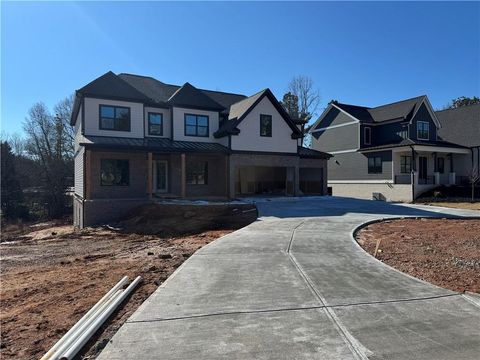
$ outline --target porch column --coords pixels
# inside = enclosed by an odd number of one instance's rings
[[[85,150],[85,170],[84,168],[85,174],[85,184],[84,182],[85,199],[91,199],[91,185],[92,181],[91,176],[92,161],[91,150]]]
[[[449,182],[450,185],[455,185],[456,183],[456,174],[454,171],[453,154],[451,153],[447,156],[449,156],[450,164]]]
[[[225,194],[228,199],[230,196],[229,186],[230,184],[230,176],[229,161],[229,157],[227,154],[225,157]]]
[[[152,186],[153,178],[153,156],[152,152],[148,152],[147,161],[147,192],[149,200],[151,200],[153,196],[153,184]]]
[[[186,157],[185,153],[182,153],[181,156],[181,197],[184,198],[186,197]]]

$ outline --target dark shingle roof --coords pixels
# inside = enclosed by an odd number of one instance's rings
[[[376,146],[366,147],[359,150],[359,152],[365,151],[376,150],[387,149],[397,147],[416,145],[431,146],[440,147],[461,148],[465,148],[465,146],[460,145],[453,143],[445,141],[425,141],[417,140],[405,139],[401,141],[396,143],[383,144]]]
[[[172,105],[179,106],[185,106],[199,108],[212,109],[219,110],[223,110],[226,108],[219,104],[210,97],[200,90],[196,88],[187,82],[181,87],[169,98],[167,102]]]
[[[332,155],[324,152],[303,147],[298,147],[298,153],[301,158],[315,158],[328,159],[332,157]]]
[[[449,141],[470,147],[476,146],[480,146],[480,104],[475,104],[467,106],[454,109],[450,109],[436,112],[436,115],[441,124],[441,128],[438,131],[438,135],[444,140]]]
[[[414,98],[404,100],[397,102],[379,106],[374,108],[339,103],[335,103],[335,105],[359,120],[366,122],[373,122],[377,123],[386,121],[399,119],[410,120],[412,116],[420,106],[426,96],[422,95]]]
[[[147,96],[119,77],[110,71],[89,83],[77,91],[79,93],[83,95],[108,96],[114,95],[116,97],[144,101],[149,100]]]
[[[143,138],[125,138],[115,137],[93,136],[85,136],[80,145],[97,148],[124,148],[130,150],[147,150],[167,152],[193,152],[216,153],[227,153],[230,151],[226,147],[220,144],[216,143],[182,141],[173,141],[167,138],[155,138],[151,137]]]

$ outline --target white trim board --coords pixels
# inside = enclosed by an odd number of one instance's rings
[[[393,184],[392,180],[385,179],[383,180],[330,180],[326,182],[329,184]]]
[[[332,155],[339,154],[348,153],[357,152],[358,149],[349,149],[349,150],[333,151],[328,151],[329,154],[334,154]]]

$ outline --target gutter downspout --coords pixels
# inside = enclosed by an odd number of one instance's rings
[[[410,146],[411,150],[412,161],[411,178],[412,197],[412,203],[415,199],[415,177],[416,165],[415,152],[413,146]]]

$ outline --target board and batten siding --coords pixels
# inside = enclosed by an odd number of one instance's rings
[[[429,111],[428,111],[427,107],[424,102],[420,107],[415,116],[412,120],[409,126],[409,135],[410,139],[414,140],[418,140],[417,137],[417,122],[420,121],[429,122],[429,140],[437,140],[437,129],[435,123],[432,118]]]
[[[385,180],[392,181],[392,154],[391,149],[387,151],[383,151],[367,153],[363,154],[363,153],[354,152],[339,154],[335,154],[333,158],[328,161],[328,180],[363,180]],[[368,157],[373,157],[378,156],[382,157],[382,173],[370,174],[368,172]]]
[[[293,131],[268,98],[264,97],[248,114],[237,127],[240,131],[240,134],[231,136],[231,146],[232,150],[243,151],[257,151],[287,153],[297,153],[297,139],[292,139],[291,135]],[[260,136],[260,114],[272,115],[272,137],[267,137]]]
[[[144,112],[143,114],[144,105],[140,103],[122,101],[91,98],[86,97],[84,100],[85,104],[85,124],[84,135],[90,135],[116,137],[141,138],[144,138]],[[127,107],[130,108],[130,131],[100,130],[100,119],[99,106],[101,105],[106,105]]]
[[[83,198],[84,196],[84,161],[85,147],[81,146],[75,156],[74,161],[74,189],[75,194]]]

